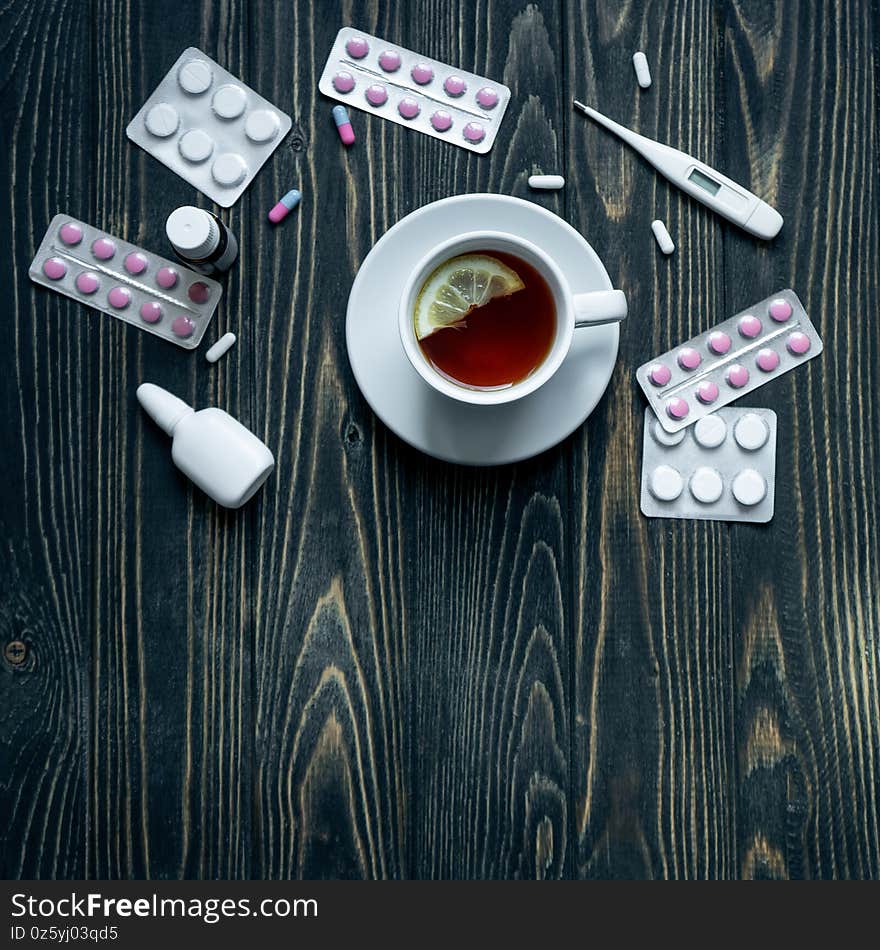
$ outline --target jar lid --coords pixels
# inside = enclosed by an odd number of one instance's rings
[[[191,206],[181,206],[171,213],[166,221],[166,233],[169,240],[177,251],[186,258],[196,260],[207,258],[218,246],[220,238],[220,231],[216,220],[207,211]]]

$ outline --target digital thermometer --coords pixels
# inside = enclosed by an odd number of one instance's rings
[[[645,137],[611,120],[594,109],[575,100],[574,105],[630,145],[676,186],[752,235],[768,240],[776,236],[784,223],[780,213],[758,197],[702,162],[676,149]]]

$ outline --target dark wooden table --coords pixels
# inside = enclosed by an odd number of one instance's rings
[[[877,7],[868,2],[648,2],[212,3],[16,0],[0,7],[2,115],[2,410],[0,796],[3,877],[880,877],[880,722],[878,696],[878,275]],[[558,213],[590,239],[631,305],[610,390],[585,425],[557,448],[520,465],[477,471],[434,462],[399,441],[374,417],[354,384],[343,341],[346,299],[359,263],[386,228],[428,201],[477,190],[522,195]],[[29,283],[27,265],[52,215],[63,210],[165,254],[164,219],[176,205],[207,200],[125,138],[125,126],[185,45],[197,45],[294,116],[294,129],[226,219],[243,247],[208,339],[233,328],[240,342],[218,367]],[[632,371],[650,356],[786,285],[797,290],[826,342],[824,356],[742,400],[779,413],[776,514],[769,526],[645,520],[638,509],[643,404]],[[315,85],[345,8],[353,25],[509,83],[514,97],[493,152],[481,157],[354,112],[357,145],[344,151]],[[278,469],[255,501],[238,513],[218,509],[172,468],[169,443],[138,409],[134,389],[145,379],[237,415],[274,449]],[[772,244],[755,241],[661,181],[642,160],[570,108],[575,95],[645,133],[703,158],[780,207],[787,223]],[[269,206],[294,185],[305,195],[299,210],[275,231],[264,220]],[[530,194],[525,179],[534,170],[565,173],[565,191]],[[679,247],[670,259],[659,255],[648,225],[664,217]],[[648,53],[655,85],[640,94],[629,61],[639,47]]]

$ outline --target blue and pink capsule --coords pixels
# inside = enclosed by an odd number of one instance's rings
[[[301,200],[301,194],[299,190],[293,189],[286,193],[270,211],[268,217],[271,223],[276,224],[283,220],[287,215]]]
[[[332,110],[332,115],[336,125],[338,133],[344,145],[349,146],[354,143],[355,138],[349,115],[345,107],[341,104],[336,106]]]

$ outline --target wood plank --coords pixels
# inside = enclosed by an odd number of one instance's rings
[[[733,610],[737,680],[736,712],[738,872],[745,877],[877,877],[880,873],[880,701],[878,697],[878,578],[877,461],[880,414],[873,393],[876,388],[877,344],[868,327],[878,308],[878,167],[875,57],[876,23],[868,4],[843,0],[832,8],[807,5],[770,8],[759,2],[739,0],[724,9],[724,63],[727,140],[736,172],[781,208],[787,222],[772,246],[732,239],[725,244],[729,313],[785,285],[796,289],[824,340],[823,356],[749,397],[750,404],[773,407],[779,416],[776,513],[768,529],[745,529],[734,534],[732,566],[739,594]]]
[[[254,512],[232,513],[217,507],[172,466],[169,439],[146,418],[134,396],[141,381],[157,382],[198,408],[217,404],[250,425],[251,366],[245,342],[213,370],[199,353],[187,353],[112,320],[98,352],[102,397],[94,446],[96,459],[94,524],[97,564],[93,581],[98,614],[96,628],[89,873],[97,877],[245,877],[250,875],[251,647],[253,607],[246,594],[251,586]],[[128,4],[104,0],[95,9],[96,108],[93,125],[95,145],[89,160],[99,190],[93,219],[120,235],[169,254],[163,223],[173,208],[188,203],[211,207],[189,184],[125,139],[125,126],[187,44],[196,45],[245,79],[248,14],[242,4],[185,6],[173,2]],[[245,270],[232,272],[207,339],[240,325],[252,308]],[[239,235],[246,219],[242,204],[222,216]]]
[[[87,208],[96,196],[87,161],[90,89],[79,78],[90,69],[89,10],[60,3],[6,4],[0,13],[3,54],[0,58],[0,113],[6,146],[0,152],[3,187],[0,217],[6,246],[15,250],[0,263],[0,286],[9,305],[4,312],[4,344],[0,349],[0,386],[5,424],[0,470],[7,501],[0,509],[5,581],[0,598],[0,646],[8,659],[1,660],[0,719],[0,813],[4,814],[0,866],[3,878],[82,877],[86,867],[90,679],[95,611],[89,592],[95,562],[88,501],[95,469],[87,433],[94,431],[92,408],[98,400],[99,376],[89,332],[75,305],[51,293],[35,292],[27,273],[32,254],[64,196],[76,193]]]
[[[619,363],[604,401],[587,424],[574,461],[574,519],[580,540],[575,553],[575,682],[574,787],[577,874],[587,877],[722,877],[734,874],[733,754],[730,715],[733,698],[728,568],[729,530],[720,524],[643,519],[638,508],[644,405],[633,379],[636,366],[704,327],[723,299],[722,246],[727,234],[714,215],[661,180],[646,162],[581,114],[570,117],[566,156],[573,187],[566,188],[567,215],[597,248],[617,284],[627,289],[631,315],[622,331]],[[718,27],[712,3],[653,2],[638,8],[589,3],[568,7],[566,100],[578,97],[625,125],[715,163],[724,156],[716,108]],[[659,253],[649,227],[655,216],[664,219],[679,249],[668,259]],[[637,49],[645,50],[655,83],[647,92],[637,86],[630,57]]]

